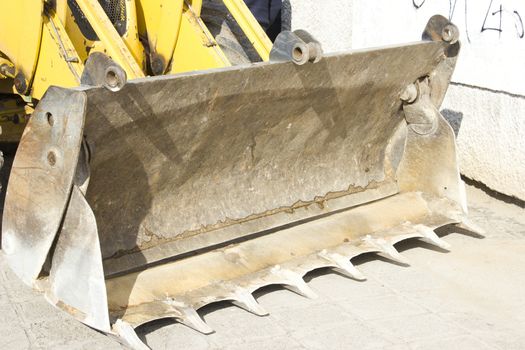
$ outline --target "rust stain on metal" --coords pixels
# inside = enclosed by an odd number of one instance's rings
[[[57,307],[70,314],[74,317],[78,319],[82,319],[86,317],[86,314],[75,308],[69,305],[64,303],[64,302],[60,300],[54,305]]]
[[[318,196],[310,201],[298,201],[291,206],[278,208],[267,211],[263,213],[253,214],[247,217],[238,219],[232,219],[228,218],[225,220],[211,225],[203,226],[197,230],[186,231],[175,237],[171,238],[163,237],[144,227],[145,235],[151,239],[129,250],[121,250],[103,260],[106,260],[118,258],[128,254],[140,252],[165,243],[184,239],[204,233],[234,225],[243,223],[284,212],[288,214],[293,214],[296,209],[303,208],[307,208],[312,205],[317,205],[324,210],[327,201],[365,191],[365,190],[378,188],[382,183],[373,181],[366,187],[350,187],[344,191],[338,191],[330,192],[323,196]]]

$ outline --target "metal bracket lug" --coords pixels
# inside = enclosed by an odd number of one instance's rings
[[[309,33],[304,30],[298,30],[293,32],[289,31],[282,31],[277,37],[270,53],[270,61],[277,62],[282,62],[291,61],[298,65],[303,65],[309,62],[318,63],[322,57],[322,48],[320,43],[316,40]]]
[[[415,83],[408,85],[400,97],[404,101],[403,108],[406,121],[410,128],[416,133],[420,135],[427,135],[432,134],[437,130],[440,113],[437,108],[432,102],[430,95],[430,86],[428,77],[424,77],[417,80]]]
[[[442,41],[447,42],[451,44],[455,44],[459,39],[459,31],[457,27],[449,21],[446,17],[440,15],[436,15],[431,17],[424,31],[422,36],[423,40],[436,41]]]
[[[91,54],[86,62],[84,70],[81,79],[81,84],[91,86],[103,86],[112,91],[118,91],[123,88],[127,81],[127,75],[124,69],[114,61],[103,53],[96,52]]]

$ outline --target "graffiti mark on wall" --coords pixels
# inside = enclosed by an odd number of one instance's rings
[[[458,16],[463,16],[464,25],[467,41],[471,42],[471,34],[477,32],[481,34],[491,32],[496,32],[500,38],[504,35],[511,35],[520,39],[524,39],[525,35],[525,28],[521,11],[512,5],[513,1],[491,0],[482,1],[478,0],[411,0],[414,8],[417,10],[424,8],[426,4],[439,1],[443,2],[448,1],[448,14],[449,20],[453,21]],[[474,6],[477,11],[472,11]],[[481,6],[483,11],[479,11]]]

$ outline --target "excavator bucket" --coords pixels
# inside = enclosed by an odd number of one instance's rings
[[[103,86],[86,86],[74,89],[50,88],[37,107],[24,132],[13,165],[7,191],[3,220],[2,248],[10,266],[24,282],[45,292],[48,300],[90,326],[108,333],[117,333],[137,349],[142,346],[132,329],[156,319],[171,318],[207,334],[212,330],[195,311],[208,303],[227,301],[258,315],[267,314],[251,294],[263,285],[278,284],[307,297],[316,296],[301,277],[315,268],[331,267],[355,279],[365,279],[349,260],[362,253],[375,252],[401,263],[408,262],[393,246],[401,240],[417,237],[446,250],[449,246],[433,230],[448,223],[472,228],[466,218],[466,202],[458,168],[453,131],[439,111],[459,50],[456,28],[442,16],[434,16],[427,25],[421,42],[396,46],[339,53],[299,62],[297,47],[288,52],[290,33],[278,40],[270,62],[130,81],[111,90]],[[308,44],[298,51],[316,46]]]

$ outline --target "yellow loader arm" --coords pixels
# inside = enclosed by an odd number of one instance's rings
[[[134,79],[153,74],[158,75],[229,66],[230,63],[200,17],[202,1],[162,0],[99,1],[95,0],[59,0],[51,2],[24,0],[6,2],[0,15],[0,66],[11,67],[11,72],[5,76],[0,69],[0,77],[13,79],[13,92],[39,100],[50,86],[73,87],[80,85],[85,62],[92,52],[104,52],[125,71],[128,79]],[[268,60],[272,44],[242,0],[224,0],[225,5],[263,60]]]

